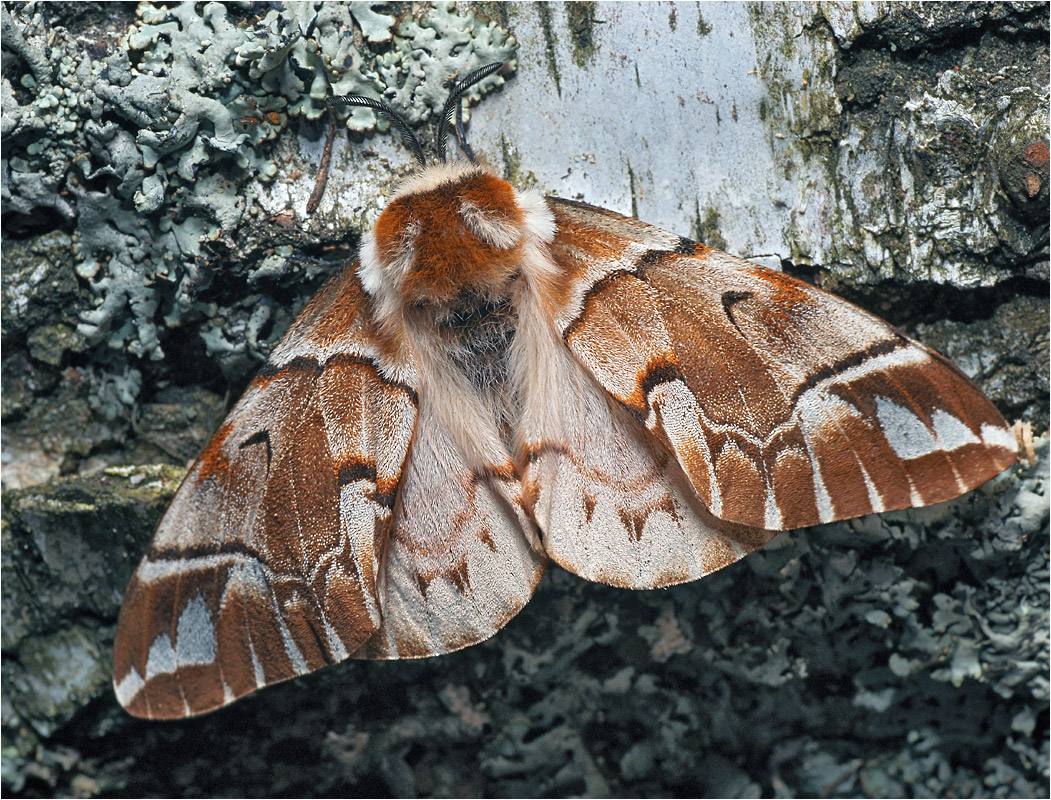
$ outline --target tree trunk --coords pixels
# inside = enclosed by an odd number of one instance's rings
[[[3,8],[3,784],[20,795],[780,796],[869,795],[1045,796],[1048,784],[1048,16],[1046,4],[382,3],[378,4],[12,4]],[[638,594],[588,583],[552,567],[529,606],[491,641],[445,657],[419,661],[349,662],[262,692],[208,717],[172,724],[145,723],[124,715],[110,689],[112,635],[122,592],[185,468],[322,279],[348,258],[413,160],[383,119],[357,108],[332,142],[330,175],[316,212],[306,212],[329,131],[325,97],[359,92],[391,102],[430,144],[447,77],[501,59],[510,67],[473,90],[468,132],[473,150],[514,184],[612,209],[833,289],[951,357],[1007,415],[1036,429],[1035,457],[955,503],[782,534],[760,552],[695,584]]]

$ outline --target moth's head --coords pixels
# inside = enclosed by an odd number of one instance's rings
[[[453,162],[426,167],[402,186],[380,217],[373,231],[363,239],[361,251],[361,277],[366,290],[375,296],[397,296],[403,305],[440,307],[453,302],[464,293],[500,296],[521,268],[521,248],[532,234],[547,239],[555,226],[543,198],[533,192],[522,193],[484,167],[466,162]]]
[[[533,191],[520,193],[488,169],[478,164],[466,140],[460,113],[463,94],[468,89],[504,66],[497,63],[480,68],[461,80],[447,82],[451,92],[440,117],[436,145],[437,163],[428,164],[422,145],[404,119],[385,103],[359,95],[334,98],[334,103],[370,107],[388,116],[402,134],[403,141],[411,148],[421,170],[401,187],[361,245],[359,275],[367,292],[379,302],[378,312],[383,319],[407,307],[429,309],[441,315],[467,295],[497,299],[507,294],[510,283],[525,265],[521,250],[529,242],[551,242],[556,226],[551,212],[541,195]],[[468,161],[450,161],[445,142],[455,113],[455,135]]]

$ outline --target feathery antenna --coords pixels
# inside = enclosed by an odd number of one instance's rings
[[[463,79],[452,84],[450,95],[445,104],[439,123],[436,147],[439,159],[443,163],[447,161],[447,140],[448,128],[454,114],[459,106],[459,102],[463,94],[472,86],[503,67],[503,62],[494,62],[478,69],[471,73]],[[463,132],[462,121],[457,123],[457,133],[460,137]],[[466,147],[465,152],[474,164],[473,156]],[[461,138],[461,143],[465,144],[466,140]]]
[[[384,103],[362,95],[335,96],[331,100],[332,104],[366,107],[384,114],[393,122],[400,132],[403,143],[411,150],[416,160],[421,168],[426,167],[426,161],[423,148],[420,142],[406,122],[394,109]]]

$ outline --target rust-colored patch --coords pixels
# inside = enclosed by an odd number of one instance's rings
[[[756,460],[738,446],[742,441],[725,442],[718,452],[715,465],[715,471],[721,491],[722,501],[722,516],[726,519],[754,527],[763,527],[765,520],[765,507],[766,487]]]
[[[466,596],[470,590],[470,583],[467,562],[465,557],[461,557],[444,576],[448,578],[454,585],[462,596]]]
[[[1042,169],[1047,169],[1051,160],[1051,156],[1048,145],[1043,142],[1032,142],[1026,149],[1023,157],[1027,164]]]
[[[408,248],[412,248],[412,263],[399,288],[408,302],[449,302],[465,291],[499,292],[518,269],[520,255],[518,246],[508,249],[494,247],[482,239],[468,226],[460,212],[465,200],[499,225],[521,227],[524,221],[510,184],[487,173],[472,173],[462,178],[442,184],[429,191],[402,196],[389,205],[378,220],[375,230],[376,245],[382,259],[387,263],[397,260]]]
[[[470,480],[473,484],[481,482],[486,482],[495,479],[503,481],[515,481],[519,478],[515,465],[510,460],[500,465],[489,465],[483,468],[479,468],[472,471]]]
[[[419,572],[414,572],[413,575],[416,585],[422,597],[426,598],[428,588],[434,576],[432,575],[424,575]]]
[[[478,539],[482,542],[494,553],[497,551],[497,546],[491,532],[488,527],[484,526],[479,528],[477,535]]]
[[[617,511],[618,515],[628,534],[629,539],[635,543],[641,540],[643,530],[648,514],[626,509],[622,507],[618,507]]]
[[[552,254],[559,265],[569,270],[585,266],[587,260],[600,261],[619,261],[630,243],[623,237],[582,222],[574,215],[568,214],[557,205],[551,206],[557,229],[556,237],[550,246]],[[574,270],[573,278],[580,277]]]
[[[466,596],[470,589],[467,561],[465,555],[461,555],[455,562],[445,565],[440,569],[414,572],[414,578],[421,595],[426,599],[430,584],[437,578],[444,578],[450,581],[461,595]]]
[[[747,270],[749,274],[766,284],[772,291],[771,297],[762,307],[768,312],[763,318],[772,331],[778,331],[782,326],[778,325],[778,318],[785,318],[794,314],[797,309],[807,310],[813,307],[814,302],[810,294],[811,288],[808,284],[784,273],[755,265],[751,265]]]
[[[377,627],[370,615],[365,600],[365,592],[370,594],[374,603],[378,600],[375,587],[375,577],[372,573],[370,558],[363,559],[368,574],[359,576],[353,559],[349,553],[340,559],[341,564],[332,566],[324,573],[323,584],[318,593],[323,601],[326,616],[347,652],[351,652],[368,640],[376,632]]]
[[[597,498],[591,493],[585,491],[583,498],[585,509],[586,520],[589,525],[591,524],[594,512],[597,505]]]
[[[227,418],[198,457],[195,470],[191,470],[191,474],[195,475],[195,482],[199,484],[214,480],[222,482],[229,471],[229,460],[224,451],[227,439],[233,428],[233,420]]]
[[[363,334],[367,331],[370,339],[375,336],[367,322],[368,315],[362,313],[368,301],[353,267],[347,267],[329,280],[309,303],[294,324],[292,330],[305,333],[311,341],[326,345],[345,338],[348,332],[358,330]]]
[[[780,513],[782,530],[818,524],[820,520],[816,500],[813,470],[799,428],[792,429],[794,441],[786,442],[768,450],[768,460],[767,469],[770,475],[774,499]]]
[[[705,576],[736,563],[739,559],[729,542],[721,538],[711,537],[705,540],[706,544],[701,555],[702,566]]]

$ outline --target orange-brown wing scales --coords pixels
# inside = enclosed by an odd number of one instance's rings
[[[360,328],[361,346],[330,353],[331,343],[291,330],[297,346],[281,345],[191,469],[156,534],[126,593],[116,634],[114,675],[117,697],[133,714],[155,718],[181,717],[212,710],[254,690],[343,659],[379,630],[381,617],[376,585],[380,552],[390,530],[396,490],[415,422],[416,396],[411,388],[388,379],[376,361],[371,341]],[[359,325],[363,298],[352,272],[343,276],[341,291],[331,292],[332,283],[320,294],[352,325]]]
[[[562,364],[551,361],[560,374],[558,396],[546,400],[556,406],[550,410],[544,439],[528,444],[525,455],[528,460],[527,485],[547,552],[556,563],[587,579],[627,588],[658,588],[697,579],[732,563],[768,541],[774,533],[718,521],[702,506],[673,456],[622,407],[611,403],[605,393],[567,353]]]
[[[667,325],[684,375],[701,409],[701,427],[725,431],[724,441],[735,440],[744,456],[733,465],[766,502],[762,518],[758,505],[720,476],[720,488],[733,519],[787,528],[948,500],[974,488],[1015,462],[1016,445],[1004,419],[978,389],[949,362],[847,302],[795,280],[714,250],[691,257],[671,255],[651,261],[645,277],[661,298],[661,315]],[[713,393],[709,364],[717,355],[725,364],[721,390]],[[719,441],[708,449],[721,454],[727,446]],[[798,472],[783,465],[798,464]]]
[[[521,487],[511,463],[471,469],[456,443],[424,404],[397,502],[393,531],[388,542],[378,593],[384,613],[380,630],[353,657],[387,659],[423,657],[454,651],[487,639],[505,625],[528,602],[543,573],[547,560],[533,534],[533,524],[525,511]]]
[[[852,305],[791,278],[708,248],[681,244],[677,248],[651,249],[576,293],[566,293],[564,337],[571,350],[605,388],[671,448],[707,508],[718,517],[756,528],[785,529],[951,499],[985,482],[1015,461],[1016,445],[1005,421],[987,399],[949,362]],[[620,251],[627,254],[635,222],[606,212],[554,201],[555,211],[572,220],[577,230],[571,240],[556,239],[551,252],[568,276],[583,282],[598,271],[590,262],[615,249],[618,236],[625,239]],[[641,226],[638,237],[652,239],[650,226]],[[588,235],[602,244],[592,249]]]

